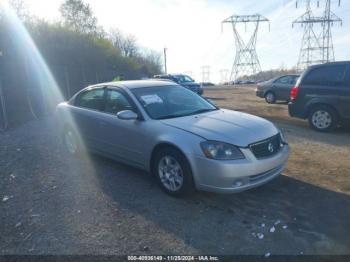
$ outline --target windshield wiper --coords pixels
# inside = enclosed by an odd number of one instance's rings
[[[169,115],[162,116],[156,119],[158,120],[172,118],[174,118],[182,116],[182,115],[173,114],[169,114]]]
[[[216,109],[200,109],[190,113],[186,114],[171,114],[159,117],[159,118],[156,119],[158,120],[171,118],[182,117],[187,116],[194,115],[207,112],[212,111],[219,110],[215,108]]]
[[[200,109],[190,113],[190,114],[187,115],[194,115],[203,113],[212,111],[219,110],[217,108],[211,109],[207,109],[209,108],[205,109]]]

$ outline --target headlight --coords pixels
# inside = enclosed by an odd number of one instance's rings
[[[245,158],[243,154],[238,147],[226,143],[214,141],[205,141],[200,144],[202,149],[205,156],[211,159],[222,160],[230,160],[243,159]]]
[[[288,144],[284,136],[283,132],[279,129],[280,139],[281,137],[281,142],[284,144]]]

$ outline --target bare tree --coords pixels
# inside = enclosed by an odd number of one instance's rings
[[[98,33],[97,19],[94,15],[92,9],[89,4],[84,3],[82,0],[66,0],[60,7],[60,11],[62,16],[64,20],[64,24],[74,30],[81,33],[94,34]]]
[[[22,21],[28,21],[30,17],[27,5],[25,4],[23,0],[10,0],[9,3],[12,8],[16,14],[18,18]],[[0,6],[1,8],[1,4]]]
[[[135,37],[136,36],[130,35],[125,36],[119,29],[112,29],[110,32],[110,38],[114,45],[115,46],[119,49],[124,57],[136,57],[139,53],[139,48]]]

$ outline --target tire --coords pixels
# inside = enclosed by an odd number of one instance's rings
[[[64,131],[63,136],[63,140],[66,150],[72,155],[79,155],[81,151],[81,148],[78,137],[74,131],[70,128],[66,128]]]
[[[276,96],[273,92],[269,91],[263,96],[265,97],[265,101],[270,104],[274,104],[276,101]]]
[[[310,112],[308,118],[309,124],[314,130],[324,132],[329,132],[335,129],[338,124],[338,116],[336,111],[332,108],[328,106],[324,105],[319,105],[314,107],[313,107]]]
[[[168,194],[172,196],[181,196],[191,194],[194,190],[194,186],[192,172],[189,164],[185,156],[180,152],[176,149],[171,147],[167,147],[159,150],[156,154],[155,159],[152,170],[160,187]]]

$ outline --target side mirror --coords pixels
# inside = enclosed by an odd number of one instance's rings
[[[130,110],[125,110],[121,111],[117,113],[117,117],[122,120],[136,120],[138,117],[138,115],[134,112]]]

